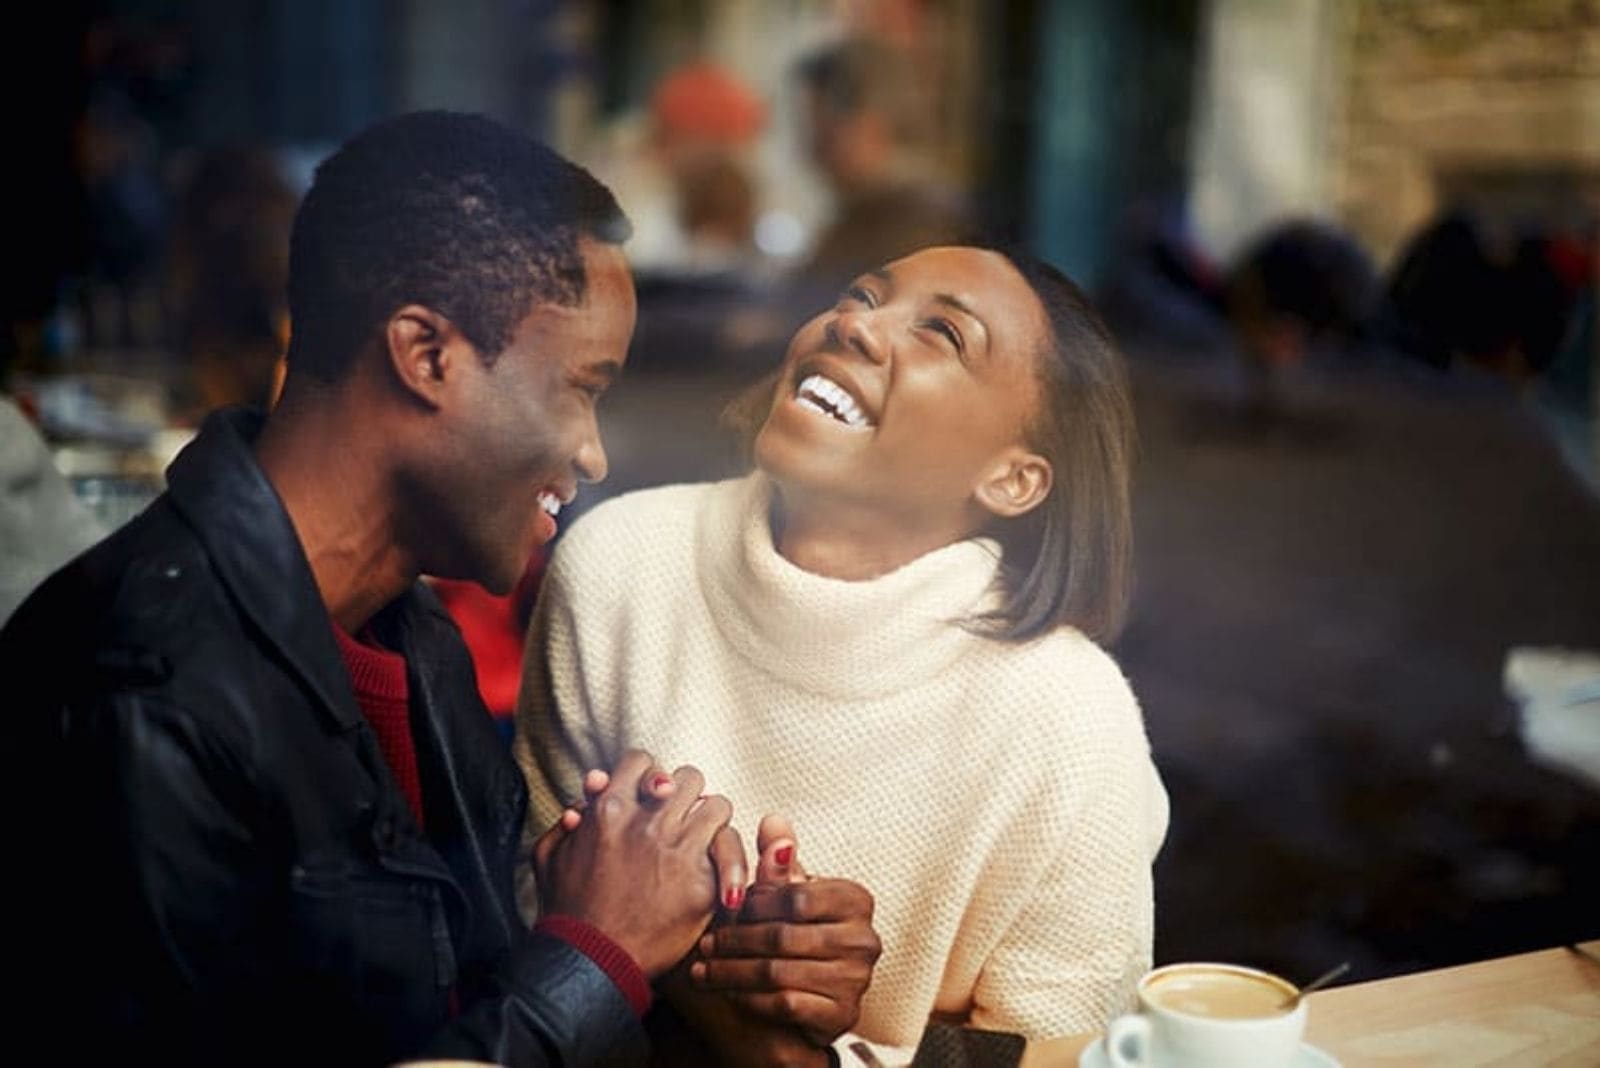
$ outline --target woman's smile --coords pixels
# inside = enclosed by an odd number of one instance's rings
[[[825,374],[811,373],[800,382],[794,394],[795,403],[852,429],[861,430],[870,429],[874,424],[863,411],[856,399],[840,384]]]

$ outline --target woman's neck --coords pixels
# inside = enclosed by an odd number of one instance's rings
[[[967,525],[948,522],[929,522],[919,517],[892,515],[877,510],[811,500],[780,490],[773,495],[771,522],[775,550],[796,567],[821,576],[849,581],[863,581],[887,574],[928,553],[972,536],[977,530]]]

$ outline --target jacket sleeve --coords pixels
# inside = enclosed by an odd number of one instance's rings
[[[300,967],[281,935],[283,869],[269,836],[274,814],[265,810],[247,758],[209,734],[193,716],[144,695],[115,694],[86,709],[64,711],[61,794],[68,818],[61,835],[68,843],[44,908],[66,944],[43,947],[60,955],[63,986],[99,999],[92,1018],[77,1016],[78,1030],[90,1031],[83,1052],[147,1053],[166,1064],[214,1063],[218,1050],[239,1049],[240,1036],[251,1035],[256,1055],[315,1032],[326,1049],[340,1049],[339,1020],[309,1021],[280,1000],[283,976]],[[521,938],[501,969],[498,990],[478,997],[426,1044],[432,1049],[520,1068],[644,1063],[648,1056],[643,1031],[623,995],[600,968],[568,944],[548,935]],[[291,1059],[304,1048],[280,1051]]]
[[[620,990],[599,966],[564,940],[535,932],[520,944],[502,975],[503,994],[481,1000],[470,1006],[428,1045],[429,1056],[488,1059],[507,1068],[539,1068],[546,1065],[599,1066],[646,1064],[650,1054],[644,1030]]]

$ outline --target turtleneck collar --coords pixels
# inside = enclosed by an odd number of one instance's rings
[[[902,689],[935,675],[971,647],[972,636],[961,623],[998,605],[999,546],[990,539],[965,540],[931,552],[885,575],[866,581],[839,580],[804,571],[777,553],[769,520],[773,486],[758,472],[712,493],[695,529],[699,585],[722,636],[744,656],[787,684],[829,697],[860,698]]]

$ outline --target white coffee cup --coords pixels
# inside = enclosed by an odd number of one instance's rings
[[[1295,985],[1267,972],[1232,964],[1197,962],[1168,965],[1148,972],[1138,983],[1139,1012],[1112,1020],[1104,1044],[1111,1064],[1121,1068],[1283,1068],[1290,1064],[1299,1047],[1306,1023],[1307,1003],[1303,998],[1291,1009],[1281,1009],[1282,1002],[1298,993]]]

